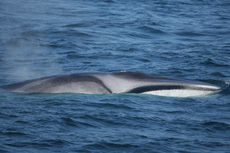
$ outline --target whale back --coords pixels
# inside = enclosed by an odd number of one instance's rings
[[[37,79],[25,81],[18,83],[2,86],[3,89],[16,92],[29,93],[86,93],[90,94],[105,93],[111,93],[110,89],[107,88],[101,80],[91,75],[84,74],[72,74],[70,75],[66,75],[54,76]]]
[[[116,72],[114,73],[84,73],[65,75],[52,76],[20,82],[18,83],[2,86],[3,89],[14,92],[29,93],[79,93],[92,94],[115,93],[153,93],[153,91],[172,91],[178,90],[178,94],[183,90],[207,91],[214,92],[219,90],[220,88],[216,86],[210,84],[197,81],[170,78],[153,75],[137,72]]]
[[[176,80],[176,79],[164,77],[160,76],[147,74],[139,72],[116,72],[112,74],[116,75],[114,76],[121,77],[129,79],[135,79],[139,80],[137,79],[146,80],[156,79],[160,79],[164,80],[162,79],[172,80]]]

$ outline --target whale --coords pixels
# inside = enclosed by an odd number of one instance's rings
[[[193,96],[200,96],[205,95],[212,94],[219,91],[220,87],[216,85],[211,84],[204,82],[192,80],[171,78],[155,75],[138,72],[127,72],[122,72],[100,73],[81,73],[60,75],[52,76],[29,80],[21,82],[0,86],[4,90],[12,92],[25,93],[68,93],[91,94],[118,94],[120,93],[149,94],[161,96],[186,97]]]

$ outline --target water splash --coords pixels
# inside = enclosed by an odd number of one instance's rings
[[[230,95],[230,80],[224,80],[224,86],[222,88],[222,92],[221,93]]]
[[[226,80],[224,81],[227,87],[229,87],[230,85],[230,80]]]

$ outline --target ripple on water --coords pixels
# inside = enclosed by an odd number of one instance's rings
[[[221,122],[213,121],[209,121],[202,123],[202,125],[206,130],[211,131],[220,131],[221,132],[230,131],[230,124],[225,123]]]
[[[146,33],[151,34],[167,34],[165,32],[159,29],[148,26],[142,26],[140,27],[139,28],[139,29]]]
[[[226,63],[224,64],[225,63],[221,63],[221,61],[216,61],[213,59],[209,58],[207,59],[201,63],[201,64],[209,66],[220,67],[225,67],[226,68],[230,66]]]

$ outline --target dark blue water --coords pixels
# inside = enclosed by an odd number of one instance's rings
[[[191,153],[225,153],[230,152],[230,19],[230,2],[226,0],[214,0],[210,1],[196,0],[158,0],[154,1],[148,0],[129,0],[125,1],[119,0],[58,0],[0,0],[0,85],[51,75],[71,73],[90,72],[135,71],[171,77],[199,80],[221,86],[223,90],[216,94],[203,97],[181,98],[164,97],[149,95],[127,94],[95,95],[73,94],[19,94],[0,91],[0,152],[7,153],[21,152],[25,153],[56,152],[90,152],[103,153],[112,152],[117,153],[126,152],[145,153],[149,152],[156,153],[172,152]]]

